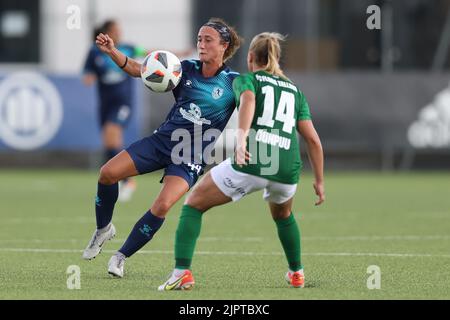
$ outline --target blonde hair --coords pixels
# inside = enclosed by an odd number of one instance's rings
[[[264,32],[257,35],[252,39],[249,50],[254,53],[255,57],[255,61],[258,66],[264,67],[264,71],[265,71],[271,74],[285,78],[287,78],[284,74],[280,67],[279,62],[281,55],[281,49],[280,42],[285,40],[286,37],[278,33],[274,32]]]

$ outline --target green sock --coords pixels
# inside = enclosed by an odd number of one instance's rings
[[[291,213],[289,217],[285,219],[280,219],[274,220],[277,226],[278,234],[280,240],[284,250],[289,266],[290,270],[295,272],[303,268],[301,261],[300,235],[300,231],[297,224],[293,214]]]
[[[190,269],[197,239],[200,233],[202,218],[202,212],[187,205],[183,205],[176,233],[175,242],[175,268],[180,269]]]

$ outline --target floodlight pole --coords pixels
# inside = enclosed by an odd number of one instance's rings
[[[306,0],[306,37],[307,41],[306,54],[306,66],[307,70],[311,71],[318,67],[318,38],[318,28],[317,24],[318,14],[318,1],[314,0]]]
[[[450,42],[450,7],[448,11],[444,28],[441,34],[441,36],[433,61],[432,66],[431,68],[433,72],[439,72],[443,70],[446,60],[446,54],[448,53]]]
[[[393,9],[391,1],[386,1],[382,7],[382,11],[381,38],[381,49],[382,53],[381,60],[381,67],[383,72],[392,72],[394,68],[394,57],[393,34],[393,30],[394,26],[393,21]]]

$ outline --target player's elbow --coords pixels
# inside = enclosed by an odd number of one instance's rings
[[[130,63],[132,67],[129,73],[130,76],[135,77],[141,77],[141,64],[135,61],[130,59],[129,63]]]
[[[322,148],[321,140],[317,134],[313,135],[304,137],[304,139],[306,143],[308,146],[308,148],[319,149],[321,150]]]
[[[133,64],[132,63],[132,67],[128,70],[125,69],[123,70],[131,76],[134,77],[139,77],[141,76],[140,67],[137,66]]]
[[[131,76],[135,78],[137,78],[141,77],[140,69],[135,69],[129,72],[130,77]]]

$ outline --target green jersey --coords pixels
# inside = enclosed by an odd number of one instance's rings
[[[240,106],[240,95],[247,90],[254,92],[256,100],[256,108],[247,142],[247,149],[252,155],[251,161],[245,166],[232,165],[235,170],[249,174],[259,176],[270,180],[288,184],[294,184],[298,182],[302,164],[297,136],[297,120],[311,120],[309,107],[304,95],[291,81],[268,73],[264,70],[239,76],[233,82],[233,88],[235,95],[237,108]]]

